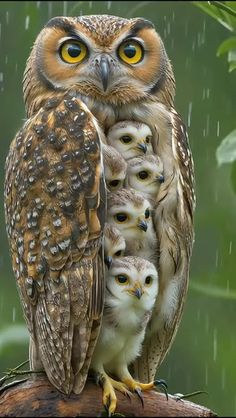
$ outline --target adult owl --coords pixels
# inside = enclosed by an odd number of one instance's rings
[[[161,184],[153,214],[154,223],[159,246],[157,263],[159,271],[159,292],[143,347],[142,356],[133,364],[137,377],[143,381],[151,381],[170,347],[181,317],[188,283],[189,266],[193,240],[194,182],[192,158],[184,125],[174,106],[175,83],[171,65],[161,39],[151,22],[142,18],[127,19],[108,15],[75,17],[56,17],[50,20],[37,37],[26,66],[23,82],[24,99],[28,118],[12,143],[6,164],[5,199],[6,220],[14,270],[26,320],[31,335],[30,356],[32,367],[44,367],[50,381],[62,392],[81,392],[85,382],[91,358],[100,329],[104,292],[103,256],[101,244],[106,203],[101,144],[110,128],[117,122],[124,121],[145,122],[152,130],[152,147],[163,163],[163,173],[165,181]]]

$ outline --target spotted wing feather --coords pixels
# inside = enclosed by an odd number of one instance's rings
[[[75,384],[75,375],[80,376],[80,385],[76,384],[78,393],[84,384],[88,367],[83,368],[84,364],[89,364],[91,353],[90,341],[91,331],[96,327],[92,348],[97,337],[103,304],[103,269],[98,267],[104,219],[105,203],[99,197],[104,194],[104,182],[102,178],[100,143],[97,124],[89,110],[71,92],[57,94],[53,99],[47,101],[37,113],[28,120],[12,142],[6,164],[5,197],[6,220],[14,271],[26,321],[34,344],[39,348],[40,359],[51,382],[62,392],[69,393]]]

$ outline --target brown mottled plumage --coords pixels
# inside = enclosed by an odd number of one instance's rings
[[[106,202],[99,160],[100,154],[98,135],[100,125],[100,138],[116,123],[124,120],[146,123],[152,131],[152,145],[154,154],[159,156],[163,164],[164,183],[160,187],[153,215],[155,229],[160,248],[158,263],[159,277],[159,294],[145,338],[142,355],[135,362],[134,366],[139,379],[148,381],[152,380],[171,345],[181,319],[188,283],[189,267],[193,241],[193,214],[195,205],[193,164],[185,127],[174,106],[175,83],[172,68],[161,39],[151,22],[142,18],[127,19],[108,15],[101,16],[57,17],[50,20],[37,37],[26,66],[23,83],[24,97],[28,119],[12,144],[6,166],[5,201],[7,226],[16,277],[21,299],[31,336],[37,343],[31,358],[41,358],[49,378],[59,389],[67,393],[74,387],[75,371],[77,382],[85,380],[98,330],[93,330],[99,322],[101,310],[103,281],[98,253]],[[62,101],[68,97],[72,97],[77,107],[76,112]],[[84,187],[82,193],[76,194],[82,180]],[[74,389],[78,392],[84,387],[82,382]],[[89,142],[94,145],[95,149],[90,155]],[[48,352],[55,354],[49,362]],[[39,125],[35,131],[33,125]],[[80,116],[83,109],[85,116]]]

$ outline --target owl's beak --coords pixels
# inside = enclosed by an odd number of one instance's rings
[[[147,222],[143,220],[142,220],[138,223],[138,227],[145,232],[147,231],[148,227]]]
[[[100,67],[100,74],[103,87],[104,93],[107,89],[109,80],[110,73],[109,58],[105,55],[101,55],[100,60],[99,69]]]
[[[113,259],[112,258],[111,256],[105,256],[104,259],[104,261],[106,265],[108,268],[109,270],[112,264]]]
[[[145,143],[141,142],[143,143],[138,143],[137,148],[138,146],[139,151],[140,149],[145,155],[147,151],[147,147],[146,143]]]
[[[138,282],[135,283],[133,288],[129,289],[129,293],[134,296],[138,298],[139,299],[141,298],[144,292],[143,291],[141,284]]]

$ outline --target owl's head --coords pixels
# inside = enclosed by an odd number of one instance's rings
[[[114,193],[110,193],[108,197],[108,210],[107,219],[108,223],[116,227],[121,232],[125,239],[143,239],[148,229],[152,227],[152,221],[151,217],[150,204],[148,200],[144,198],[144,196],[133,189],[122,189]]]
[[[111,268],[107,273],[106,278],[106,286],[107,292],[106,305],[123,307],[132,306],[144,310],[150,310],[152,309],[156,299],[158,291],[158,276],[157,271],[154,265],[145,259],[138,257],[123,257],[115,260],[114,261]]]
[[[125,18],[107,15],[89,15],[78,17],[55,17],[50,20],[38,35],[27,63],[24,78],[24,97],[29,114],[36,110],[37,106],[32,107],[32,101],[39,102],[40,98],[56,90],[63,90],[72,88],[87,96],[116,105],[125,104],[154,95],[158,96],[159,100],[169,104],[173,103],[174,89],[174,78],[170,62],[168,58],[162,41],[151,22],[142,18],[125,19]]]
[[[156,198],[160,187],[160,184],[164,182],[163,168],[163,164],[160,158],[156,155],[147,155],[149,156],[132,158],[129,162],[127,172],[127,185],[133,188],[138,191],[143,192],[153,198]]]
[[[107,135],[107,139],[108,143],[121,153],[127,161],[128,159],[145,154],[149,154],[153,152],[152,145],[152,134],[151,130],[149,126],[143,123],[135,121],[128,121],[121,121],[113,125],[108,131]]]
[[[104,229],[104,261],[108,268],[110,268],[114,259],[124,256],[126,245],[124,237],[122,235],[119,230],[112,225],[106,223]]]
[[[109,191],[113,191],[118,190],[124,187],[124,183],[126,175],[127,164],[123,157],[114,147],[106,145],[107,144],[102,144],[102,149],[104,165],[104,170],[106,185]]]

